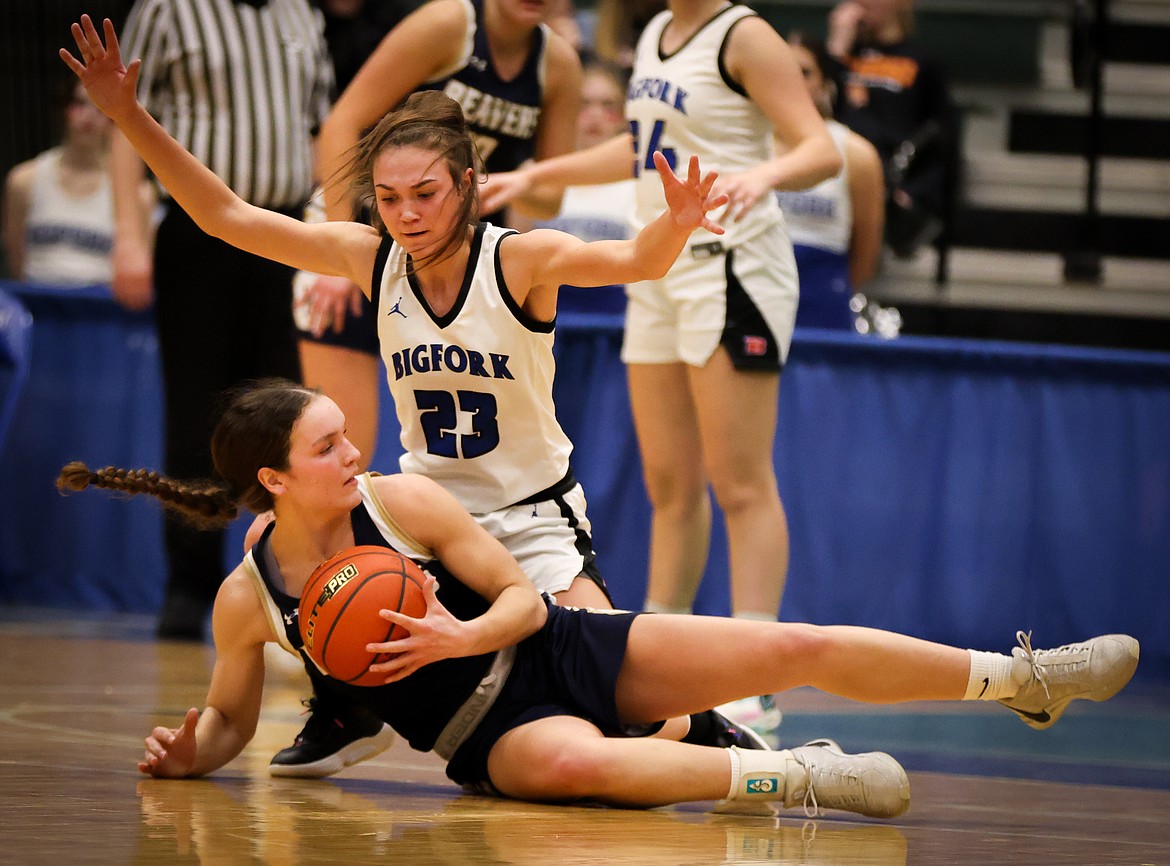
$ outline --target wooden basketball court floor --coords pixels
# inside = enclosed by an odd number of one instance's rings
[[[997,705],[954,704],[871,709],[802,689],[782,696],[781,743],[791,746],[817,736],[832,736],[851,752],[880,747],[898,756],[910,773],[913,800],[908,814],[885,823],[834,812],[812,821],[800,809],[727,812],[712,802],[648,811],[532,805],[466,795],[445,779],[439,760],[398,745],[380,757],[326,780],[276,780],[266,774],[267,759],[300,731],[304,675],[286,663],[270,665],[260,732],[243,756],[206,780],[175,782],[146,779],[135,768],[143,737],[155,723],[175,723],[189,706],[202,707],[213,657],[210,647],[152,640],[150,619],[131,616],[78,620],[42,611],[0,610],[0,864],[230,864],[391,863],[413,866],[469,864],[670,864],[780,863],[843,866],[921,864],[1170,864],[1170,686],[1136,682],[1109,704],[1076,704],[1050,732],[1033,732]]]

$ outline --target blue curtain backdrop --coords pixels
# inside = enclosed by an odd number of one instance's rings
[[[775,461],[792,537],[791,567],[781,613],[784,619],[873,625],[976,648],[1007,649],[1017,629],[1034,630],[1036,644],[1046,646],[1109,631],[1127,631],[1143,641],[1142,677],[1170,678],[1170,355],[905,337],[889,343],[836,332],[798,331],[782,385]],[[7,283],[34,315],[31,367],[0,462],[0,602],[86,610],[154,611],[162,602],[161,516],[153,501],[119,501],[99,492],[60,498],[52,484],[63,462],[80,458],[94,465],[161,467],[161,397],[156,346],[149,317],[125,314],[100,289],[72,294]],[[601,568],[619,605],[636,609],[644,595],[649,515],[619,349],[620,321],[608,315],[564,314],[558,323],[557,413],[575,445],[574,469],[585,488]],[[707,571],[695,608],[699,613],[728,614],[726,541],[718,512]],[[393,472],[399,452],[396,419],[387,400],[374,467]],[[236,559],[244,526],[234,527],[228,559]]]

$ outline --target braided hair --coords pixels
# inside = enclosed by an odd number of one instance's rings
[[[92,470],[83,462],[73,461],[63,467],[57,480],[57,487],[63,494],[84,489],[90,486],[114,490],[128,495],[147,494],[159,499],[166,507],[181,515],[198,528],[205,529],[221,528],[231,522],[238,514],[238,508],[226,485],[218,485],[214,482],[189,482],[179,481],[146,469],[129,470],[113,466]]]
[[[91,486],[109,489],[130,495],[145,494],[152,496],[193,525],[202,529],[222,528],[237,517],[241,505],[256,513],[273,509],[273,496],[258,480],[258,471],[266,467],[283,471],[288,469],[292,430],[308,405],[320,393],[287,380],[274,378],[249,382],[228,392],[224,409],[212,435],[211,448],[217,480],[180,481],[147,469],[129,470],[111,466],[94,471],[78,460],[63,467],[57,481],[58,490],[65,494]]]

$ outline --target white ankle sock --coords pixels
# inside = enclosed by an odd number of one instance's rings
[[[793,756],[790,750],[765,751],[746,750],[734,746],[727,749],[731,768],[731,782],[726,799],[783,800],[786,792],[786,781],[789,764]]]
[[[677,615],[687,615],[692,613],[692,608],[684,606],[682,607],[677,607],[661,604],[647,600],[643,607],[643,611],[651,613]]]
[[[733,747],[726,750],[729,758],[731,771],[729,791],[725,799],[733,799],[737,793],[742,772],[742,768],[739,749]]]
[[[998,700],[1014,697],[1021,686],[1013,677],[1014,658],[1000,653],[969,650],[971,664],[968,683],[962,700]]]

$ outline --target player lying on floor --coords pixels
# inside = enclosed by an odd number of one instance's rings
[[[895,758],[881,752],[847,755],[829,740],[772,752],[698,746],[646,737],[662,720],[748,696],[807,686],[862,702],[996,699],[1034,728],[1050,727],[1073,699],[1105,700],[1120,691],[1136,670],[1139,643],[1126,635],[1110,635],[1052,650],[1033,650],[1026,634],[1010,655],[961,649],[871,628],[745,621],[714,617],[588,611],[548,605],[513,560],[439,485],[416,475],[373,476],[358,473],[358,452],[345,437],[345,418],[331,399],[289,381],[271,380],[243,388],[231,399],[211,438],[212,459],[223,482],[187,483],[145,472],[110,468],[94,473],[77,463],[64,468],[59,484],[68,490],[94,485],[131,493],[147,492],[198,523],[224,523],[236,517],[238,503],[256,512],[273,509],[276,520],[223,583],[212,610],[216,658],[205,712],[190,709],[179,728],[155,727],[138,768],[153,777],[184,777],[208,774],[236,757],[256,732],[264,678],[264,643],[275,642],[296,653],[301,648],[296,609],[301,589],[317,566],[336,552],[362,543],[389,546],[425,566],[427,611],[421,619],[383,610],[383,617],[410,632],[404,639],[368,645],[369,652],[396,654],[372,669],[386,674],[384,686],[333,686],[369,707],[419,750],[434,750],[448,761],[447,774],[455,782],[513,798],[558,802],[586,799],[624,806],[648,807],[684,801],[767,798],[788,806],[838,808],[880,818],[900,815],[909,804],[909,781]]]

